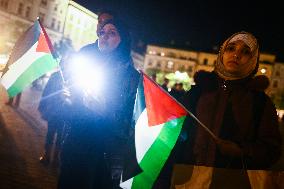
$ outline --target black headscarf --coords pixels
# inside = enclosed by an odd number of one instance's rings
[[[117,48],[108,55],[109,56],[112,58],[119,60],[121,62],[125,62],[130,60],[131,41],[129,30],[127,25],[122,21],[119,19],[115,18],[105,22],[102,26],[102,29],[105,25],[110,24],[114,25],[119,33],[121,40],[121,41]]]

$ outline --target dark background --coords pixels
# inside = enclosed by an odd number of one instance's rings
[[[277,61],[284,62],[284,40],[283,36],[284,32],[284,6],[280,6],[280,2],[263,0],[261,0],[266,2],[243,0],[234,1],[230,0],[225,1],[205,0],[172,1],[128,0],[74,0],[95,13],[100,9],[106,7],[114,11],[127,22],[131,30],[134,44],[133,49],[144,51],[146,44],[153,44],[195,50],[201,50],[211,52],[217,52],[220,44],[228,37],[232,34],[239,31],[247,31],[252,33],[259,39],[261,51],[277,55]]]

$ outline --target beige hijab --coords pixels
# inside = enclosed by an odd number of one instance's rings
[[[253,35],[247,32],[239,32],[234,34],[230,37],[223,43],[221,47],[217,58],[217,62],[216,62],[214,71],[218,74],[218,76],[226,80],[234,80],[241,79],[245,78],[249,76],[253,76],[257,71],[258,70],[259,48],[257,40]],[[245,44],[249,46],[252,52],[252,56],[248,64],[244,64],[241,68],[240,66],[240,71],[238,74],[234,74],[227,72],[224,66],[223,61],[223,57],[224,51],[229,43],[234,42],[240,40],[244,42]]]

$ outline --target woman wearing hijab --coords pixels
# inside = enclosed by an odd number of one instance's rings
[[[60,173],[58,185],[58,189],[79,189],[100,189],[117,188],[121,177],[121,173],[123,165],[123,155],[129,135],[131,121],[139,75],[133,66],[130,54],[130,38],[129,33],[124,23],[116,19],[112,19],[104,22],[99,33],[99,37],[97,45],[88,45],[82,48],[76,56],[82,58],[75,64],[82,65],[86,62],[94,68],[94,73],[89,76],[90,86],[96,86],[93,91],[76,88],[76,78],[71,77],[77,74],[70,74],[70,93],[68,117],[69,129],[62,148]],[[102,74],[102,80],[92,78],[98,74]],[[76,73],[81,70],[75,70]]]
[[[186,143],[182,159],[183,163],[194,165],[190,181],[182,188],[214,188],[214,180],[218,180],[215,174],[217,169],[214,168],[224,168],[244,170],[247,169],[267,169],[280,157],[281,151],[281,139],[278,128],[278,124],[276,110],[273,103],[263,90],[267,85],[267,80],[260,76],[255,76],[258,70],[259,48],[257,40],[252,34],[245,32],[235,33],[225,41],[220,49],[214,71],[210,72],[201,71],[195,75],[194,79],[196,84],[188,93],[184,102],[186,107],[204,124],[218,137],[214,140],[204,129],[191,119],[187,121],[188,139]],[[241,181],[227,175],[222,179],[223,185],[229,184],[230,187],[245,188]],[[233,182],[234,179],[238,181]]]

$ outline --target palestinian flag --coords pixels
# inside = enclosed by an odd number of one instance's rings
[[[142,172],[120,184],[120,187],[127,189],[151,189],[154,183],[158,177],[163,167],[176,143],[179,136],[187,113],[185,109],[178,104],[174,99],[157,84],[144,74],[142,73],[138,87],[134,110],[135,128],[135,138],[136,158],[139,165],[142,170]]]
[[[23,91],[23,90],[35,80],[58,66],[58,63],[50,41],[46,32],[38,20],[36,20],[34,24],[24,33],[16,43],[13,49],[4,71],[1,82],[6,89],[8,93],[9,97],[12,97]]]

